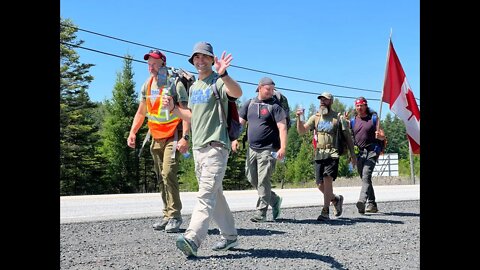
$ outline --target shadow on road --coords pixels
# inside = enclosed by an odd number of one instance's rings
[[[285,232],[281,231],[266,229],[249,229],[237,228],[237,231],[238,235],[247,236],[265,236],[276,235],[285,234]],[[216,227],[215,229],[210,229],[208,232],[209,235],[219,235],[219,231]]]
[[[340,218],[331,219],[327,221],[319,221],[315,219],[307,219],[303,220],[293,219],[277,219],[277,222],[282,222],[298,224],[327,224],[336,226],[341,225],[341,226],[348,225],[353,225],[357,223],[379,223],[404,224],[404,222],[400,221],[384,219],[380,219],[376,218],[375,219],[363,217],[350,218],[338,217]]]
[[[339,269],[345,270],[346,268],[340,263],[336,261],[333,257],[329,256],[325,256],[310,252],[291,250],[262,249],[255,249],[253,248],[249,249],[233,248],[228,251],[231,252],[241,252],[239,253],[231,253],[224,255],[218,255],[201,257],[188,257],[189,260],[198,260],[215,258],[222,259],[239,259],[247,257],[262,258],[271,258],[294,259],[303,259],[318,260],[330,264],[330,268]]]

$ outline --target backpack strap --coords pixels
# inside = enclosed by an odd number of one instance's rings
[[[215,74],[213,81],[211,85],[212,90],[215,96],[215,98],[219,106],[218,105],[219,109],[220,119],[221,124],[223,124],[223,122],[227,123],[227,120],[225,111],[222,105],[220,100],[220,96],[216,85],[216,82],[218,78],[218,76],[219,75]]]

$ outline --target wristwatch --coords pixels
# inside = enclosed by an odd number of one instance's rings
[[[225,72],[218,77],[222,78],[227,75],[228,75],[228,73],[226,69]]]
[[[185,134],[183,137],[184,140],[189,141],[190,138],[188,134]]]

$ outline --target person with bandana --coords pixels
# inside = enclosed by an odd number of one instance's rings
[[[374,213],[378,212],[378,208],[375,199],[375,194],[372,182],[372,174],[380,153],[383,149],[384,141],[386,138],[384,130],[380,129],[374,121],[375,112],[371,111],[368,105],[367,101],[364,97],[360,97],[355,100],[355,114],[351,120],[351,129],[353,134],[355,149],[358,150],[357,159],[357,170],[362,180],[362,187],[360,193],[359,199],[356,204],[359,214],[365,214],[365,212]]]
[[[339,217],[343,211],[343,195],[333,194],[333,183],[337,177],[339,162],[339,156],[337,146],[337,129],[340,128],[347,143],[351,161],[354,166],[356,165],[356,160],[355,156],[352,136],[348,127],[348,123],[344,116],[332,110],[332,106],[334,98],[331,93],[325,92],[318,96],[320,102],[319,111],[314,115],[310,116],[306,123],[299,120],[304,111],[298,108],[296,112],[297,118],[297,130],[300,135],[305,133],[309,130],[314,130],[314,139],[316,143],[314,152],[315,168],[315,175],[317,187],[323,194],[324,201],[321,213],[316,220],[322,221],[326,221],[330,220],[329,211],[330,203],[334,206],[333,210],[334,216]]]

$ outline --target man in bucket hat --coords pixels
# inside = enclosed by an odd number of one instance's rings
[[[219,227],[221,241],[214,245],[213,251],[227,250],[238,245],[237,238],[238,234],[235,225],[234,218],[223,193],[222,183],[227,165],[228,156],[231,149],[231,142],[227,134],[226,120],[222,124],[219,111],[219,105],[212,90],[214,82],[220,95],[221,105],[226,109],[228,105],[228,100],[235,100],[242,95],[242,90],[239,84],[228,75],[227,70],[233,58],[231,54],[226,55],[225,50],[219,59],[214,55],[212,44],[205,42],[200,42],[194,45],[192,54],[188,61],[198,70],[198,80],[190,87],[188,109],[179,108],[169,101],[165,104],[183,119],[191,122],[192,145],[196,176],[199,184],[197,202],[192,213],[190,223],[186,231],[177,238],[176,245],[186,256],[197,256],[197,250],[208,234],[209,224],[212,218]],[[216,72],[211,69],[213,65]]]
[[[318,98],[320,102],[319,111],[308,119],[307,123],[297,120],[297,130],[299,134],[303,134],[308,130],[314,130],[315,148],[315,169],[316,183],[319,189],[323,194],[324,201],[321,213],[316,220],[322,221],[326,221],[330,219],[329,214],[329,207],[331,202],[334,207],[334,216],[338,217],[343,213],[343,196],[334,194],[333,191],[333,183],[337,177],[338,172],[339,158],[338,150],[335,145],[338,139],[336,130],[340,128],[347,143],[349,150],[352,164],[356,165],[356,160],[354,150],[352,136],[346,120],[344,116],[332,110],[333,96],[330,92],[323,92]],[[305,112],[299,108],[296,113],[298,119]]]

